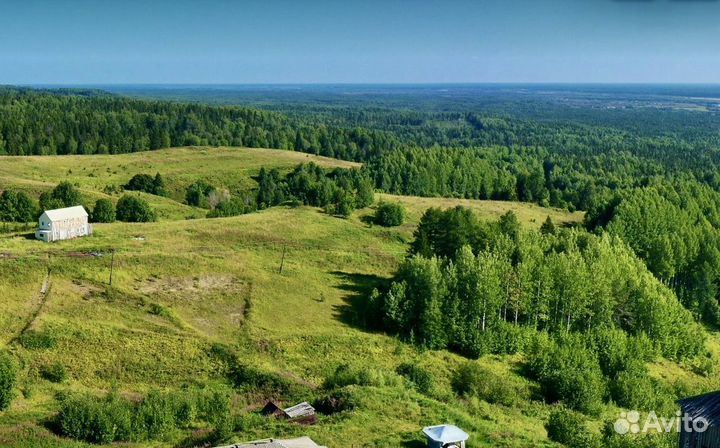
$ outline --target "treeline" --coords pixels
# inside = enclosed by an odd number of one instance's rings
[[[596,329],[615,328],[633,335],[646,335],[655,345],[656,350],[667,358],[679,359],[698,354],[702,348],[703,338],[700,328],[670,290],[653,276],[621,239],[606,235],[598,237],[583,231],[563,229],[552,233],[521,231],[514,215],[508,214],[495,223],[479,222],[468,209],[456,208],[445,211],[429,209],[419,224],[411,250],[412,255],[401,265],[388,291],[376,300],[387,328],[429,348],[450,348],[471,356],[478,356],[484,353],[512,353],[523,349],[531,333],[541,331],[556,335],[588,332]]]
[[[55,91],[9,88],[0,88],[0,154],[19,155],[76,154],[116,154],[179,146],[194,145],[263,147],[295,150],[351,160],[364,160],[397,144],[397,139],[390,134],[358,128],[350,129],[321,126],[290,120],[281,114],[232,106],[222,107],[155,101],[145,101],[81,91],[71,91],[61,95]]]
[[[258,178],[257,204],[260,209],[290,201],[296,201],[303,204],[325,208],[326,213],[347,216],[355,209],[365,207],[373,203],[374,199],[374,190],[372,180],[366,169],[335,169],[328,171],[317,165],[310,163],[297,166],[293,171],[283,177],[277,169],[268,170],[261,168]]]
[[[489,353],[502,354],[524,353],[523,374],[538,384],[546,402],[560,402],[572,409],[596,417],[609,402],[632,409],[660,409],[674,412],[673,390],[649,376],[646,364],[660,356],[675,360],[696,359],[704,350],[705,333],[679,301],[673,291],[653,276],[645,265],[619,237],[608,234],[598,236],[579,229],[558,228],[548,219],[539,231],[523,231],[511,211],[494,222],[479,221],[469,209],[458,207],[449,210],[429,209],[420,222],[408,256],[385,291],[372,293],[366,313],[372,322],[381,322],[384,329],[423,347],[431,349],[450,349],[473,358]],[[460,389],[474,391],[474,372],[459,372]]]
[[[697,317],[715,326],[720,324],[720,194],[710,187],[691,180],[654,178],[645,186],[616,193],[611,198],[591,209],[586,216],[586,227],[598,231],[603,230],[621,237],[644,260],[651,272],[674,290],[685,306],[694,312]]]

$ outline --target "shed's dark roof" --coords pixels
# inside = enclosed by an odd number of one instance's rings
[[[684,412],[690,417],[694,419],[702,417],[706,419],[712,426],[720,426],[720,391],[718,391],[679,400],[678,401]]]

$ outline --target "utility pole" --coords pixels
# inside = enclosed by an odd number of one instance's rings
[[[284,245],[282,255],[281,262],[279,270],[279,274],[282,274],[284,265],[284,261],[286,252],[286,245]]]
[[[111,262],[109,284],[110,288],[112,288],[113,275],[114,265],[114,258],[115,250],[113,247],[111,254]]]

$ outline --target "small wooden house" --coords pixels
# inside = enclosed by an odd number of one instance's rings
[[[720,391],[679,400],[678,402],[681,406],[683,419],[680,423],[680,429],[679,448],[720,448]]]
[[[465,448],[465,443],[469,437],[469,435],[459,428],[453,425],[446,425],[441,425],[431,426],[423,428],[423,433],[426,435],[428,443],[428,448]]]
[[[35,234],[36,239],[48,242],[63,240],[90,235],[92,234],[92,226],[88,221],[88,214],[82,206],[70,207],[45,211],[39,218],[38,229]]]
[[[261,411],[262,416],[273,417],[282,419],[286,419],[296,423],[307,424],[315,424],[317,420],[315,409],[308,402],[303,402],[291,407],[283,409],[276,403],[272,401],[268,401]]]

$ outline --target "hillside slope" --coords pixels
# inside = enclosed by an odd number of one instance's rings
[[[327,446],[421,446],[421,426],[453,421],[472,434],[472,446],[549,446],[543,426],[549,407],[535,401],[512,407],[455,399],[450,386],[451,373],[464,359],[447,351],[421,351],[389,335],[368,331],[361,307],[371,289],[388,279],[405,254],[417,222],[426,207],[469,206],[485,218],[496,218],[512,208],[526,226],[537,226],[549,215],[558,224],[577,222],[583,216],[524,204],[379,195],[378,199],[402,202],[408,209],[408,222],[397,228],[385,228],[367,223],[373,208],[359,210],[348,219],[333,218],[312,207],[277,207],[233,218],[184,220],[179,210],[186,206],[167,198],[161,199],[176,208],[163,221],[145,224],[98,224],[92,237],[48,245],[19,233],[0,236],[0,307],[0,347],[11,349],[22,363],[18,396],[8,411],[0,414],[0,445],[7,446],[78,444],[58,439],[42,423],[58,409],[55,393],[71,391],[103,392],[115,387],[130,398],[154,389],[225,381],[212,346],[219,343],[235,348],[244,363],[274,373],[316,391],[337,367],[346,363],[392,372],[404,361],[426,367],[437,380],[432,394],[422,394],[402,384],[350,386],[358,405],[354,411],[321,417],[318,425],[310,427],[264,422],[249,423],[227,441],[306,434]],[[195,178],[210,176],[229,185],[252,185],[251,177],[262,165],[288,169],[300,161],[313,160],[328,166],[350,166],[345,163],[282,151],[219,149],[178,149],[110,157],[42,157],[38,166],[34,158],[12,158],[12,165],[0,164],[0,176],[18,185],[49,186],[65,178],[80,185],[84,194],[100,194],[106,183],[120,183],[136,172],[162,172],[175,192]],[[525,382],[517,373],[519,358],[487,356],[477,361],[512,381]],[[25,348],[17,339],[28,332],[50,335],[53,345],[46,348]],[[264,403],[262,396],[242,394],[235,399],[235,410],[240,416]],[[65,367],[67,380],[54,384],[41,374],[55,364]],[[167,442],[180,446],[186,434],[176,433]],[[112,290],[108,286],[111,264],[114,270]],[[40,294],[48,278],[48,293]],[[157,442],[142,446],[168,446]]]

